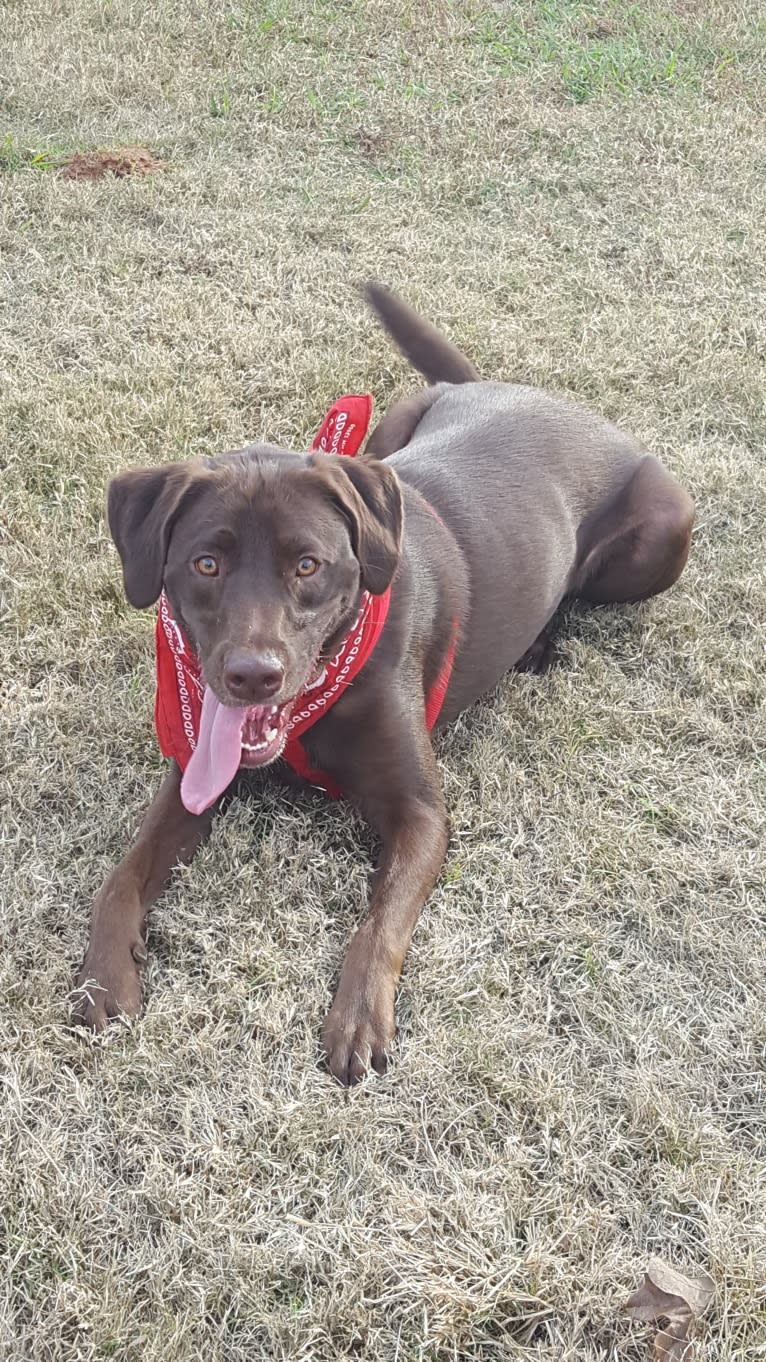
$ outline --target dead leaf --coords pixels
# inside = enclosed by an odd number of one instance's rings
[[[687,1331],[687,1324],[680,1324],[658,1332],[655,1337],[653,1350],[654,1362],[691,1362],[693,1345],[692,1341],[686,1337]]]
[[[147,149],[135,146],[126,146],[111,148],[103,148],[89,152],[79,152],[74,154],[61,166],[59,173],[62,177],[72,179],[99,179],[109,174],[118,177],[124,177],[130,175],[147,175],[164,168],[163,163],[153,156]]]
[[[667,1320],[669,1325],[655,1336],[653,1354],[654,1362],[691,1362],[692,1350],[691,1337],[695,1323],[704,1314],[714,1294],[714,1283],[708,1272],[700,1271],[692,1275],[684,1275],[657,1257],[649,1261],[643,1284],[626,1302],[622,1310],[632,1318],[646,1322]]]

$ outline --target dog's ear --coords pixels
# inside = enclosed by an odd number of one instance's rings
[[[199,470],[188,464],[149,469],[128,470],[111,480],[107,494],[107,512],[110,531],[121,559],[126,596],[133,607],[141,609],[151,606],[160,595],[167,552],[173,522],[199,476]]]
[[[356,458],[332,455],[315,455],[313,462],[329,486],[330,495],[348,522],[353,550],[360,565],[362,586],[373,595],[382,595],[391,584],[400,559],[403,516],[401,484],[394,470],[384,462],[362,456]]]

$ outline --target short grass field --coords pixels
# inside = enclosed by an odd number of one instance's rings
[[[2,952],[0,956],[0,1356],[7,1362],[498,1362],[502,1358],[634,1362],[651,1357],[652,1329],[620,1314],[651,1256],[712,1273],[717,1295],[700,1329],[694,1362],[751,1362],[766,1355],[766,746],[764,658],[766,631],[766,20],[757,1],[654,3],[256,0],[9,0],[0,25],[0,439],[2,519]],[[692,491],[699,510],[689,567],[676,589],[643,607],[568,611],[552,673],[510,678],[437,742],[453,823],[447,865],[417,929],[400,990],[398,1051],[387,1076],[346,1095],[318,1067],[318,1030],[366,892],[372,837],[349,808],[271,787],[235,803],[194,865],[180,874],[150,917],[144,1018],[95,1041],[68,1029],[68,996],[94,893],[129,841],[162,773],[152,727],[152,616],[128,609],[103,514],[105,483],[119,468],[220,452],[257,437],[304,449],[333,398],[371,389],[379,411],[417,382],[362,306],[357,287],[372,275],[394,286],[466,349],[483,373],[569,393],[639,435]],[[154,176],[75,181],[57,173],[66,154],[132,143],[164,162]]]

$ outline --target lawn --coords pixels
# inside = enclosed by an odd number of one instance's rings
[[[510,1358],[634,1362],[650,1357],[652,1329],[620,1315],[651,1254],[713,1274],[717,1295],[700,1331],[697,1362],[749,1362],[766,1355],[765,575],[766,551],[766,23],[754,3],[502,3],[321,0],[73,0],[6,2],[0,32],[0,559],[3,630],[0,1053],[0,1355],[9,1362],[341,1362],[487,1362]],[[414,938],[399,995],[399,1050],[387,1076],[346,1095],[318,1067],[318,1030],[366,890],[372,839],[350,809],[272,787],[234,804],[195,863],[179,874],[151,916],[144,1018],[94,1041],[67,1029],[67,998],[95,891],[131,837],[162,772],[152,728],[152,617],[129,609],[102,513],[106,480],[123,467],[216,453],[256,437],[306,448],[329,403],[342,392],[372,390],[379,411],[416,381],[363,308],[356,287],[372,275],[394,286],[469,352],[482,373],[572,394],[639,435],[694,493],[699,513],[689,568],[672,592],[641,607],[568,612],[551,674],[512,677],[438,741],[452,821],[449,861]],[[148,147],[164,164],[154,176],[72,181],[56,172],[65,155],[123,143]]]

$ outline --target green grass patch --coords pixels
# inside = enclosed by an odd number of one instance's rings
[[[489,53],[492,64],[503,73],[545,71],[556,76],[564,98],[579,105],[601,96],[658,93],[669,95],[688,89],[699,90],[708,77],[719,74],[736,61],[736,55],[725,43],[717,42],[703,20],[682,22],[677,15],[643,6],[594,5],[554,1],[526,7],[510,17],[501,11],[483,11],[478,19],[478,32]]]

